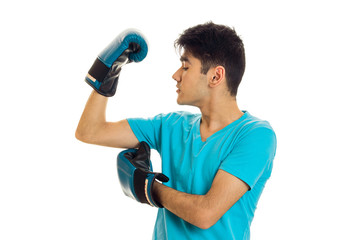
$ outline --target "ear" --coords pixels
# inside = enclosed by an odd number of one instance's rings
[[[211,71],[208,71],[209,79],[209,86],[211,87],[215,87],[219,85],[223,82],[225,81],[225,68],[222,66],[217,66],[213,68],[212,67]]]

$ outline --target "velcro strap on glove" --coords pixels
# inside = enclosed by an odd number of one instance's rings
[[[140,62],[146,57],[148,49],[147,41],[141,33],[133,29],[129,29],[119,34],[101,53],[100,53],[85,77],[85,81],[95,90],[100,94],[107,97],[111,97],[115,94],[121,69],[121,67],[130,62]]]
[[[150,149],[146,142],[141,142],[139,149],[130,149],[120,152],[118,156],[117,161],[118,174],[122,189],[126,196],[130,197],[139,202],[148,204],[152,206],[162,208],[163,206],[153,197],[152,187],[156,179],[162,182],[168,182],[169,178],[165,175],[161,173],[157,173],[152,171],[152,165],[150,159]]]

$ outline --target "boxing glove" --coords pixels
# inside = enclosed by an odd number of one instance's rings
[[[169,178],[163,174],[159,173],[153,172],[152,165],[150,158],[150,148],[146,142],[141,142],[139,149],[128,149],[124,151],[120,152],[117,158],[117,167],[118,175],[122,189],[125,195],[139,202],[143,203],[148,204],[155,207],[162,208],[163,206],[158,202],[156,200],[153,195],[152,189],[155,179],[156,179],[162,182],[168,182]]]
[[[140,62],[146,57],[148,49],[147,39],[138,31],[133,29],[128,29],[121,33],[102,51],[100,53],[85,77],[85,81],[96,91],[103,96],[110,97],[114,95],[116,91],[119,76],[121,69],[121,67],[130,62]]]

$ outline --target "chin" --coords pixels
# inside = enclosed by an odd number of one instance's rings
[[[177,103],[179,105],[189,105],[183,102],[178,100]]]
[[[178,97],[177,100],[177,104],[180,105],[189,105],[189,103],[185,101],[185,100],[180,97]]]
[[[183,105],[183,104],[179,96],[178,95],[177,102],[178,105]]]
[[[177,99],[177,104],[180,105],[187,105],[182,102],[183,101],[178,100]]]
[[[188,102],[177,100],[177,104],[179,105],[186,106],[184,105],[188,106],[192,106],[196,107],[196,105],[191,103],[192,102]]]
[[[180,97],[182,96],[178,96],[177,100],[177,104],[180,105],[195,106],[196,108],[197,104],[196,106],[195,101],[187,100],[183,98]]]

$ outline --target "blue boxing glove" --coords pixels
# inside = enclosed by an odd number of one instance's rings
[[[100,94],[107,97],[111,97],[115,94],[121,67],[130,62],[140,62],[146,57],[148,49],[147,41],[141,33],[133,29],[129,29],[119,34],[101,53],[100,53],[87,74],[85,80],[90,86]]]
[[[148,204],[155,207],[162,208],[164,207],[158,202],[154,198],[152,191],[152,187],[154,183],[155,179],[164,182],[168,182],[169,178],[162,173],[158,173],[152,172],[152,166],[150,158],[150,148],[146,142],[141,142],[139,149],[130,149],[120,152],[117,158],[117,166],[118,174],[122,189],[126,196],[128,196],[139,202]]]

